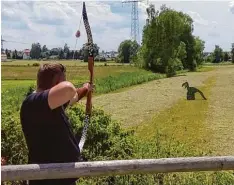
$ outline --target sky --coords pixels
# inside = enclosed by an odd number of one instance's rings
[[[30,49],[32,43],[40,42],[41,46],[45,45],[50,49],[57,47],[63,47],[66,42],[71,49],[80,49],[83,44],[88,41],[81,15],[82,11],[82,1],[1,1],[1,30],[2,40],[19,42],[21,43],[8,42],[4,42],[4,49],[13,49],[22,50],[28,48]],[[148,0],[148,2],[155,5],[156,11],[163,4],[178,11],[182,11],[190,15],[194,21],[194,35],[198,36],[205,41],[205,51],[212,52],[217,44],[226,51],[230,51],[231,43],[234,43],[234,0],[224,1],[152,1]],[[119,44],[126,39],[130,39],[131,29],[131,10],[132,8],[130,3],[122,3],[122,1],[86,1],[86,8],[92,32],[94,43],[97,43],[101,50],[108,51],[113,50],[117,51]],[[138,4],[139,16],[139,38],[142,38],[142,30],[147,17],[146,10],[147,6],[147,0],[143,0]],[[81,33],[80,38],[76,39],[75,34],[78,29]]]

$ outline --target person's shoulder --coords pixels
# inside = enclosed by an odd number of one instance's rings
[[[49,90],[44,90],[46,91],[37,92],[35,91],[29,94],[27,94],[27,95],[23,101],[22,106],[23,107],[27,107],[38,104],[41,104],[43,101],[46,102],[48,101],[48,96]]]

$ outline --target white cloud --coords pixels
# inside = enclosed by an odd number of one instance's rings
[[[206,26],[210,23],[209,22],[201,17],[199,13],[191,11],[188,11],[188,13],[194,21],[197,25],[198,24]]]
[[[234,13],[234,1],[232,1],[229,3],[230,11],[230,13],[231,11],[233,15]]]
[[[75,42],[75,32],[80,28],[81,32],[81,36],[78,41],[77,47],[81,47],[86,41],[86,33],[84,28],[83,21],[80,22],[82,14],[82,2],[65,1],[63,2],[25,2],[4,2],[2,5],[2,12],[3,18],[2,27],[3,37],[7,40],[12,40],[20,42],[26,42],[31,43],[27,46],[30,47],[32,42],[39,42],[43,45],[46,44],[49,48],[58,46],[63,47],[63,44],[67,43],[72,48],[74,48]],[[87,2],[86,6],[88,17],[94,38],[94,42],[106,49],[111,47],[114,48],[124,39],[126,34],[122,34],[113,28],[108,27],[108,24],[119,24],[124,21],[124,17],[111,11],[110,5],[99,2]],[[27,47],[25,46],[25,45],[6,43],[6,47],[10,46],[18,48]],[[9,27],[9,25],[15,25],[18,24],[24,25],[25,29],[20,29]],[[115,47],[110,46],[110,40],[114,41]],[[112,34],[113,33],[120,34],[116,40],[116,35]]]
[[[76,39],[75,34],[80,25],[81,36],[78,40],[77,44],[77,48],[81,47],[87,40],[85,31],[83,21],[79,25],[82,14],[82,2],[72,1],[58,1],[54,2],[44,1],[2,1],[2,35],[5,40],[10,40],[29,43],[28,45],[24,45],[15,43],[4,43],[4,48],[17,49],[23,49],[26,47],[30,48],[32,42],[39,42],[43,45],[46,44],[48,48],[57,47],[62,47],[66,43],[72,48],[74,48]],[[234,16],[230,12],[234,13],[234,1],[230,2],[223,1],[217,2],[199,2],[191,1],[185,2],[173,1],[167,2],[152,1],[157,11],[163,3],[169,7],[189,14],[194,19],[194,34],[201,37],[206,43],[206,50],[213,50],[215,44],[218,44],[225,49],[229,49],[234,36],[234,23]],[[116,49],[120,42],[130,38],[131,22],[131,5],[122,7],[121,2],[94,1],[86,3],[87,12],[93,36],[93,40],[104,50],[112,49]],[[138,4],[139,10],[140,34],[147,17],[146,11],[147,5],[145,0]]]

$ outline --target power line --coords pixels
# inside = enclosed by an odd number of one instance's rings
[[[137,42],[138,44],[139,42],[139,23],[138,2],[140,2],[143,0],[128,0],[126,1],[121,2],[124,3],[132,3],[131,19],[131,39]]]
[[[2,40],[2,42],[9,42],[22,44],[31,44],[29,43],[20,42],[16,41],[10,41]]]

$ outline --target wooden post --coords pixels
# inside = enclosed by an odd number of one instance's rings
[[[234,170],[234,156],[221,156],[219,157],[198,157],[176,158],[149,159],[127,160],[101,161],[91,162],[69,163],[45,164],[16,165],[12,165],[2,166],[1,173],[2,181],[26,180],[49,179],[74,178],[82,177],[101,176],[121,175],[130,174],[156,173],[173,172],[184,172],[207,171]]]

